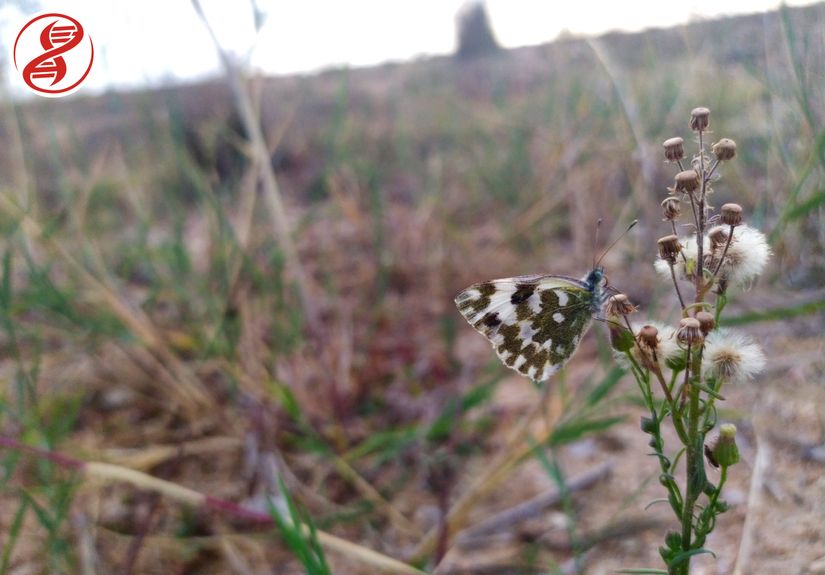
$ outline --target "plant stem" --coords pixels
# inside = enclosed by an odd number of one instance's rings
[[[687,415],[688,419],[688,441],[686,445],[686,484],[682,520],[682,551],[690,551],[693,532],[693,513],[696,502],[704,488],[704,467],[702,442],[702,436],[699,430],[700,390],[699,386],[688,384],[689,402]],[[688,381],[699,378],[701,373],[701,348],[691,362],[689,357],[687,371],[692,372],[692,377]],[[689,575],[690,557],[684,562],[682,574]]]
[[[712,282],[710,282],[711,286],[715,281],[716,277],[718,274],[722,266],[730,245],[733,239],[734,232],[735,226],[731,225],[730,228],[725,246],[718,262],[713,272]]]
[[[695,213],[696,225],[697,256],[696,269],[696,291],[695,302],[702,302],[704,294],[704,283],[703,260],[704,256],[703,251],[704,228],[705,220],[705,199],[706,185],[703,136],[703,131],[699,130],[698,134],[699,138],[699,153],[700,169],[701,189],[699,197],[697,213]]]
[[[686,316],[685,309],[685,305],[684,300],[680,291],[677,280],[675,275],[674,266],[672,262],[668,261],[669,266],[673,283],[680,305],[682,311],[683,317]]]

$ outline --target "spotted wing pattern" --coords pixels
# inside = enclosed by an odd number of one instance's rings
[[[583,281],[563,276],[549,275],[537,275],[493,280],[476,284],[462,291],[455,299],[458,309],[471,325],[490,340],[497,354],[507,366],[536,381],[546,380],[571,358],[592,320],[593,290]]]

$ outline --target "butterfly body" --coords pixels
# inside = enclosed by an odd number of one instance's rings
[[[462,291],[455,299],[458,309],[471,325],[490,340],[496,352],[505,365],[536,381],[546,380],[571,358],[595,316],[599,314],[606,299],[606,277],[601,267],[597,266],[581,279],[555,275],[522,276],[488,281],[475,284]]]

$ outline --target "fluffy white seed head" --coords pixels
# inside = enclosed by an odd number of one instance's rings
[[[702,369],[705,377],[711,377],[729,382],[741,382],[749,380],[762,371],[765,365],[765,357],[759,345],[746,335],[738,331],[727,329],[720,329],[710,333],[705,340],[705,345],[702,360]]]
[[[746,225],[740,225],[734,228],[733,237],[720,270],[720,276],[726,279],[729,283],[741,286],[748,286],[763,270],[771,254],[770,248],[764,234],[758,230]],[[709,235],[722,231],[726,234],[730,233],[730,226],[715,226],[709,231]],[[718,247],[714,254],[715,262],[721,257],[724,245]]]

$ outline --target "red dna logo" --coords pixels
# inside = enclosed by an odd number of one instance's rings
[[[26,85],[37,94],[49,97],[61,97],[75,91],[86,78],[91,69],[94,56],[94,48],[90,37],[85,34],[83,27],[77,20],[64,14],[54,13],[46,13],[34,17],[25,24],[18,34],[14,47],[14,63]],[[21,72],[19,62],[23,65]]]

